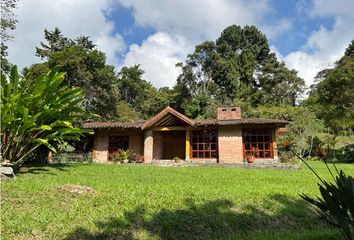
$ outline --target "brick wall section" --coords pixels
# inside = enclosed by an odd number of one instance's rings
[[[228,163],[243,162],[243,157],[242,136],[242,132],[241,128],[229,127],[219,127],[218,132],[218,140],[219,158],[219,162],[222,163]]]
[[[144,143],[144,162],[146,163],[150,163],[152,161],[153,157],[153,134],[152,130],[147,130],[146,132],[145,130]]]
[[[106,163],[108,158],[108,130],[106,129],[97,129],[99,130],[95,130],[94,143],[94,153],[95,153],[93,157],[96,162],[101,163]]]
[[[241,108],[239,107],[218,107],[217,110],[217,119],[220,120],[231,120],[240,119],[241,117]]]
[[[129,149],[131,152],[131,158],[134,159],[137,155],[141,155],[142,154],[141,143],[141,136],[139,135],[130,135],[129,138]]]
[[[142,147],[142,135],[141,131],[135,131],[112,129],[96,129],[95,131],[94,142],[94,147],[93,156],[94,160],[98,163],[107,163],[108,159],[108,152],[109,136],[129,136],[129,148],[132,152],[132,158],[137,155],[143,154]]]
[[[153,132],[153,134],[154,139],[153,140],[153,159],[162,159],[163,153],[163,139],[162,132],[157,131]]]

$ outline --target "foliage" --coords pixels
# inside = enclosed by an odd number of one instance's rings
[[[315,199],[310,197],[306,195],[301,195],[302,198],[319,208],[325,216],[328,221],[329,221],[337,227],[340,228],[342,233],[345,238],[349,240],[353,239],[352,231],[354,231],[354,180],[352,176],[348,176],[341,170],[335,178],[335,184],[326,181],[320,178],[322,184],[319,184],[319,189],[321,193],[322,198]]]
[[[11,69],[11,65],[6,58],[8,54],[7,52],[8,46],[7,48],[6,42],[12,39],[14,37],[7,31],[10,30],[14,30],[16,27],[16,23],[18,22],[15,17],[16,17],[13,11],[16,8],[17,0],[1,0],[0,6],[1,6],[0,30],[0,35],[1,43],[0,48],[1,70],[6,73],[9,73]]]
[[[346,53],[335,65],[335,67],[331,69],[326,69],[318,73],[317,78],[317,83],[312,86],[309,97],[305,103],[310,106],[313,106],[319,116],[325,121],[326,125],[332,128],[337,134],[341,129],[348,128],[352,128],[354,125],[354,57],[352,53],[353,51],[353,41],[352,44],[347,48]]]
[[[177,157],[175,157],[172,159],[176,162],[174,163],[179,163],[183,160],[182,159],[176,156]]]
[[[120,110],[122,108],[128,110],[127,112],[121,111],[119,119],[128,119],[145,118],[143,119],[149,118],[156,114],[164,108],[169,105],[173,97],[173,93],[170,89],[166,88],[157,89],[150,83],[143,79],[144,72],[139,64],[131,67],[123,67],[118,74],[117,86],[120,93],[121,99],[120,98],[121,103]]]
[[[350,144],[350,145],[345,146],[341,148],[336,151],[336,155],[335,155],[338,160],[344,162],[354,163],[354,144]]]
[[[93,160],[92,153],[74,152],[58,152],[60,153],[53,154],[52,159],[53,162],[56,163],[93,163]]]
[[[140,115],[139,112],[135,111],[133,107],[129,104],[122,100],[118,102],[116,106],[116,110],[118,117],[116,120],[121,121],[137,120],[140,119]]]
[[[291,240],[308,239],[340,239],[340,232],[323,221],[319,221],[311,206],[296,193],[302,192],[311,196],[317,196],[318,188],[313,176],[307,168],[296,170],[247,169],[227,167],[165,167],[124,164],[118,165],[94,164],[51,164],[30,167],[29,173],[18,175],[16,181],[1,182],[2,202],[1,200],[2,240],[39,238],[46,239],[113,239],[117,238],[128,239],[245,239],[262,240],[287,239]],[[94,196],[65,193],[57,189],[67,183],[86,185],[98,192]],[[330,179],[330,175],[322,162],[309,162],[324,178]],[[341,164],[337,166],[349,173],[353,173],[353,166],[349,164]],[[227,206],[224,201],[229,201]]]
[[[354,58],[354,38],[346,49],[345,52],[345,56],[347,56],[353,58]]]
[[[206,113],[206,108],[214,103],[223,104],[227,102],[242,101],[250,102],[254,107],[261,103],[294,105],[297,97],[302,93],[304,85],[304,81],[298,77],[296,71],[288,69],[283,62],[279,62],[276,58],[274,53],[270,53],[268,42],[265,36],[255,26],[246,26],[242,28],[239,26],[233,25],[226,28],[215,42],[211,41],[206,41],[196,46],[193,53],[189,54],[185,63],[180,63],[176,65],[183,71],[178,77],[176,86],[173,88],[176,92],[176,101],[185,114],[194,117],[204,117]]]
[[[106,58],[104,53],[96,49],[89,37],[81,36],[73,40],[63,36],[60,29],[56,28],[52,31],[44,30],[44,37],[47,43],[41,42],[41,46],[36,48],[36,55],[43,59],[47,62],[35,64],[28,68],[24,69],[24,74],[29,78],[34,79],[39,75],[47,71],[57,65],[61,65],[61,70],[66,72],[64,83],[72,87],[81,87],[84,93],[84,99],[81,104],[84,109],[91,113],[98,114],[103,119],[113,119],[117,118],[116,105],[118,103],[119,95],[116,86],[116,82],[117,78],[113,66],[106,64]]]
[[[322,156],[327,170],[333,178],[334,184],[321,177],[307,162],[307,161],[296,153],[293,148],[294,145],[289,141],[285,141],[282,146],[284,151],[289,151],[300,159],[316,176],[320,183],[318,183],[319,189],[322,197],[312,198],[305,194],[299,195],[305,200],[317,207],[329,222],[339,228],[345,239],[352,240],[353,236],[352,231],[354,232],[354,180],[353,176],[347,175],[341,170],[340,173],[334,163],[333,166],[336,171],[334,175],[327,163],[325,154]]]
[[[318,135],[323,129],[323,122],[319,119],[317,117],[315,113],[311,108],[304,106],[288,106],[290,105],[272,106],[265,105],[257,107],[256,116],[261,117],[270,118],[281,119],[289,121],[288,127],[289,131],[286,135],[280,138],[280,142],[286,139],[292,142],[294,150],[300,157],[310,156],[314,149],[314,145],[318,139]]]
[[[68,88],[68,86],[62,84],[64,77],[64,73],[58,71],[60,67],[56,67],[46,74],[41,75],[32,82],[25,78],[19,78],[16,66],[13,66],[9,80],[3,73],[1,77],[1,140],[2,160],[6,159],[16,164],[20,164],[24,161],[26,157],[43,144],[52,151],[56,153],[55,144],[68,140],[76,140],[85,133],[91,133],[91,131],[81,129],[72,125],[78,118],[87,116],[83,110],[78,106],[82,100],[82,90],[79,88]]]
[[[132,153],[129,149],[127,150],[119,149],[118,152],[117,156],[114,158],[112,159],[115,161],[120,161],[122,162],[124,160],[129,159],[129,157],[130,157]]]

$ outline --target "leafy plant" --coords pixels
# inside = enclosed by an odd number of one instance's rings
[[[338,227],[343,235],[347,239],[353,239],[352,232],[354,228],[354,180],[352,176],[348,176],[341,170],[335,178],[335,184],[322,180],[322,185],[318,183],[322,198],[315,199],[303,194],[299,195],[305,200],[319,208],[328,221]]]
[[[180,163],[182,159],[176,156],[177,157],[175,157],[172,159],[176,162],[174,163]]]
[[[9,79],[1,72],[1,148],[2,160],[8,160],[16,165],[21,165],[25,160],[25,158],[39,147],[43,145],[55,153],[56,151],[55,145],[62,143],[68,140],[78,140],[86,133],[94,133],[90,130],[82,129],[73,125],[74,122],[87,116],[83,109],[78,106],[82,100],[82,90],[79,88],[70,88],[62,83],[65,73],[59,71],[59,67],[54,68],[46,74],[41,75],[32,82],[25,78],[20,79],[18,74],[17,67],[13,66]]]
[[[326,158],[324,158],[324,162],[335,183],[327,181],[320,177],[312,167],[300,156],[295,153],[291,148],[290,142],[284,140],[283,146],[283,150],[287,150],[291,152],[301,160],[316,176],[320,182],[318,185],[322,197],[312,198],[304,194],[300,195],[303,199],[317,207],[330,223],[339,228],[345,239],[352,240],[353,236],[352,231],[354,232],[354,180],[353,176],[346,175],[342,170],[339,172],[334,163],[333,165],[336,172],[336,177],[327,164]]]
[[[118,162],[118,161],[122,162],[127,159],[129,159],[130,155],[131,155],[131,151],[128,149],[129,150],[120,149],[119,148],[118,153],[113,159],[114,162]]]

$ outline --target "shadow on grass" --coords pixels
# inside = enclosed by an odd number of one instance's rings
[[[152,236],[159,239],[221,239],[248,238],[247,236],[256,232],[260,233],[272,231],[284,231],[301,232],[302,229],[307,229],[328,227],[324,222],[315,221],[313,213],[306,202],[298,199],[291,199],[282,195],[275,195],[264,202],[268,207],[264,209],[257,208],[256,205],[248,205],[241,209],[237,209],[230,200],[216,200],[207,202],[201,205],[197,205],[190,199],[185,199],[185,208],[181,209],[163,209],[151,215],[147,214],[147,209],[143,206],[138,207],[132,211],[125,212],[123,218],[110,218],[104,221],[95,222],[98,232],[92,232],[84,228],[80,227],[67,235],[66,239],[142,239],[141,235],[145,236]],[[277,204],[275,214],[268,210],[272,208],[272,204]]]
[[[56,175],[51,169],[65,172],[69,171],[69,168],[74,168],[78,166],[74,164],[55,163],[53,164],[38,164],[27,166],[23,166],[29,170],[25,171],[20,171],[20,169],[17,169],[16,174],[43,174]]]

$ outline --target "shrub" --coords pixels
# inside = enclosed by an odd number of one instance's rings
[[[78,128],[72,124],[76,121],[87,116],[83,109],[79,107],[83,97],[81,88],[70,88],[62,84],[65,73],[59,71],[59,67],[56,67],[46,74],[40,76],[32,82],[25,78],[20,79],[18,73],[16,66],[14,66],[8,79],[2,72],[1,75],[1,146],[2,160],[8,160],[16,165],[21,165],[29,155],[41,146],[44,146],[56,153],[55,144],[68,140],[78,140],[86,133],[93,133],[92,131]]]

